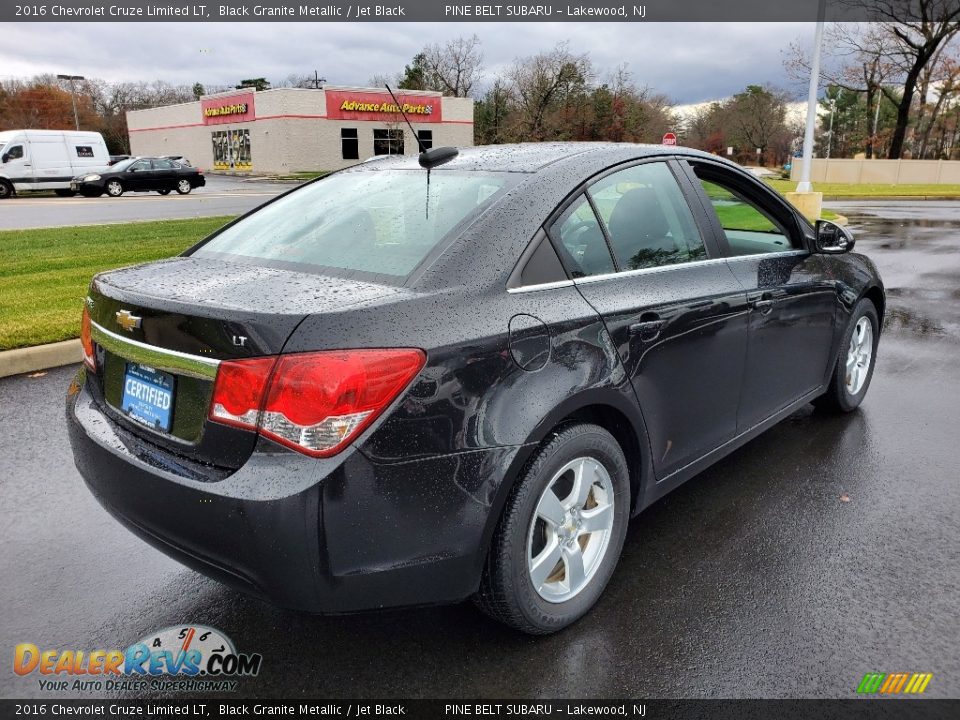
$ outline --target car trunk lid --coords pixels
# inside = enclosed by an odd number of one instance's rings
[[[179,257],[167,261],[102,273],[93,280],[87,300],[96,350],[97,371],[91,376],[106,412],[130,431],[178,454],[221,467],[238,468],[248,458],[256,443],[256,433],[207,421],[207,414],[219,361],[279,354],[293,331],[305,317],[399,292],[399,288],[357,280],[207,259]]]

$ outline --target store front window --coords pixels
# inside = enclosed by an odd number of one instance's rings
[[[358,130],[355,128],[341,128],[342,159],[359,159]]]
[[[418,130],[417,133],[420,147],[424,150],[430,150],[433,146],[433,139],[432,130]]]
[[[373,129],[374,143],[374,155],[402,155],[404,152],[404,134],[402,129]]]
[[[252,159],[249,129],[241,130],[225,130],[212,132],[214,169],[221,170],[248,171],[252,169]]]

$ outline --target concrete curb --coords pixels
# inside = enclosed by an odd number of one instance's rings
[[[82,360],[82,348],[79,338],[55,343],[0,352],[0,378],[77,363]]]

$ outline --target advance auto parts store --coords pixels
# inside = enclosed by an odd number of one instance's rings
[[[276,89],[257,92],[247,89],[203,97],[195,102],[127,112],[131,154],[143,156],[183,155],[199,168],[228,172],[288,173],[300,171],[335,170],[378,155],[418,153],[418,145],[387,91],[371,88],[329,87],[321,89]],[[473,146],[473,99],[444,97],[437,93],[400,91],[396,95],[419,137],[426,147],[450,146]]]

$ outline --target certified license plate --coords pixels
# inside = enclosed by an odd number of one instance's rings
[[[127,363],[125,373],[121,409],[129,417],[158,431],[169,432],[171,423],[173,405],[174,377],[168,373],[162,372],[141,364]]]

